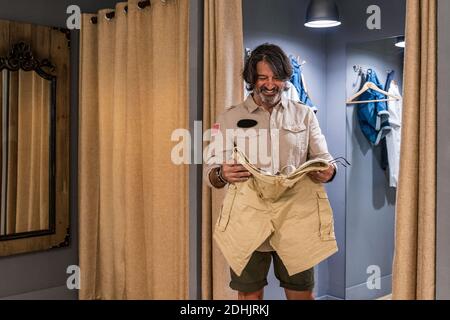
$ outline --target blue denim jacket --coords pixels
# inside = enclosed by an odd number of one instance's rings
[[[391,129],[389,122],[389,114],[386,102],[369,102],[367,103],[358,104],[357,113],[361,129],[366,138],[374,145],[378,145],[383,137],[387,135]],[[381,93],[371,89],[369,89],[359,96],[359,101],[368,100],[377,100],[386,99],[386,96]],[[371,69],[368,69],[364,83],[368,81],[373,82],[378,88],[383,89],[383,88],[375,72]]]
[[[293,69],[293,73],[291,77],[290,81],[294,86],[296,88],[299,95],[300,101],[304,104],[309,106],[310,107],[315,108],[315,107],[308,95],[303,85],[301,76],[302,74],[301,66],[300,65],[294,57],[290,57],[291,63]]]

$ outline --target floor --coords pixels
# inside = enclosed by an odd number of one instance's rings
[[[382,297],[381,297],[376,300],[392,300],[392,294]]]

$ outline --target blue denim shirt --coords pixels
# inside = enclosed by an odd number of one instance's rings
[[[303,85],[301,76],[302,74],[301,66],[300,65],[294,57],[290,57],[291,63],[293,69],[293,73],[291,77],[290,81],[294,86],[296,88],[299,95],[300,101],[304,104],[309,106],[310,107],[315,108],[315,107],[307,93]]]
[[[357,113],[361,129],[366,138],[374,145],[378,145],[383,137],[387,135],[391,129],[389,122],[389,113],[387,109],[387,102],[369,102],[367,103],[358,104]],[[377,100],[386,99],[386,96],[381,93],[371,89],[369,89],[359,96],[359,101],[368,100]],[[383,89],[383,88],[374,70],[368,69],[364,83],[368,81],[373,82],[378,88]]]

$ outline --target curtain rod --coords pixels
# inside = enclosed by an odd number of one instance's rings
[[[139,9],[144,9],[147,7],[151,7],[151,2],[150,0],[146,0],[144,1],[139,1],[137,5]],[[115,11],[112,11],[105,14],[105,19],[110,20],[114,18],[115,16]],[[97,24],[98,22],[98,17],[94,16],[96,17],[92,17],[90,20],[92,24]],[[127,13],[128,13],[128,5],[124,7],[124,12]],[[167,0],[161,0],[161,1],[165,5]]]

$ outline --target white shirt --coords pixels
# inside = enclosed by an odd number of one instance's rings
[[[388,101],[389,122],[392,128],[392,130],[387,134],[386,139],[386,143],[388,156],[389,168],[389,182],[391,187],[397,187],[399,171],[400,159],[401,132],[402,116],[402,99],[395,101]],[[390,86],[389,93],[399,97],[401,97],[398,86],[393,81]]]

